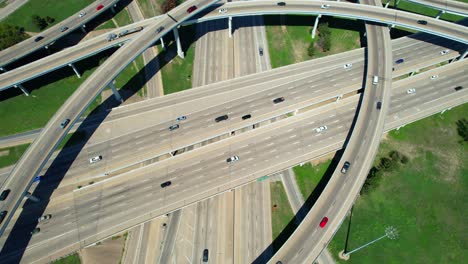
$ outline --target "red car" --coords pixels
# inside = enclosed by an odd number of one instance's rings
[[[196,10],[197,8],[197,6],[193,5],[195,6],[192,6],[187,9],[187,13],[190,13]]]
[[[97,6],[96,9],[97,10],[99,11],[100,10],[105,6],[101,4]]]
[[[326,225],[328,221],[328,218],[326,217],[324,217],[321,221],[319,225],[321,228],[324,228]]]

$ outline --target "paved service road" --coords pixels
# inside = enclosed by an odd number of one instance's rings
[[[62,21],[37,35],[4,50],[0,51],[0,67],[8,69],[7,65],[43,47],[48,45],[78,28],[94,18],[108,9],[113,7],[119,0],[102,0],[100,1],[96,1],[87,7],[81,10],[77,13]],[[70,28],[63,32],[59,29],[63,26]],[[37,36],[41,36],[45,38],[36,42],[35,40]],[[96,7],[101,4],[105,6],[101,9],[96,11]],[[83,11],[87,14],[80,18],[79,13]]]
[[[144,221],[176,209],[184,205],[248,182],[258,177],[272,173],[324,154],[335,151],[342,146],[356,110],[357,97],[351,97],[312,112],[307,112],[231,138],[222,142],[218,142],[173,158],[156,163],[103,183],[97,183],[73,192],[74,198],[70,205],[60,204],[45,211],[55,216],[50,222],[40,226],[45,231],[34,237],[25,253],[24,261],[37,259],[56,250],[61,250],[68,245],[74,245],[78,234],[85,244],[90,244],[101,238],[106,237]],[[466,66],[468,62],[462,61],[397,82],[393,91],[392,105],[399,107],[389,113],[387,122],[392,125],[385,130],[395,128],[406,123],[444,109],[468,101],[468,90],[454,91],[456,85],[468,86],[468,79],[463,73],[452,70]],[[242,159],[237,163],[227,165],[224,158],[235,153]],[[326,124],[329,128],[326,133],[317,133],[313,130],[318,124]],[[159,183],[170,179],[173,184],[169,187],[161,190]],[[408,95],[406,91],[408,86],[414,87],[418,92],[414,95]],[[432,80],[428,77],[438,73],[439,78]],[[27,213],[35,213],[32,207]],[[2,236],[1,243],[6,240]],[[49,250],[43,250],[45,245]]]

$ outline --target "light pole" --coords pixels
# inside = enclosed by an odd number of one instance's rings
[[[392,240],[396,239],[398,236],[398,232],[396,228],[392,226],[390,226],[385,229],[385,235],[382,236],[363,245],[355,249],[348,252],[342,252],[342,255],[341,253],[343,259],[349,259],[349,256],[350,254],[355,252],[380,240],[386,237],[387,237]]]

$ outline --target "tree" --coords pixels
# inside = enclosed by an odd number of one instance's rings
[[[319,44],[321,48],[322,48],[324,52],[329,51],[331,48],[331,31],[327,22],[324,23],[320,24],[318,28],[319,32]]]
[[[307,52],[308,52],[308,56],[313,57],[315,55],[315,51],[316,51],[314,46],[314,42],[312,40],[311,43],[309,45]]]
[[[397,152],[399,151],[393,150],[389,153],[389,155],[392,160],[400,162],[401,160],[401,155],[402,157],[401,153]]]
[[[2,50],[14,45],[28,38],[28,36],[24,31],[24,29],[5,23],[0,23],[0,50]]]
[[[55,22],[55,19],[49,16],[48,15],[45,19],[48,24],[51,24]]]
[[[392,160],[386,157],[382,157],[384,158],[381,158],[380,163],[380,168],[384,169],[385,170],[391,170],[395,164],[396,163]]]
[[[41,30],[45,29],[47,26],[48,25],[46,20],[37,15],[33,15],[32,17],[32,21],[35,26],[36,26]]]
[[[164,4],[163,2],[162,9],[163,13],[166,13],[171,10],[177,6],[177,0],[167,0]]]
[[[467,142],[468,140],[468,120],[464,118],[459,120],[456,122],[457,128],[458,135],[462,137],[463,141]]]

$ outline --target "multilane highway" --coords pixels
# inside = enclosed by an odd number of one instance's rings
[[[187,1],[169,12],[166,16],[156,22],[142,31],[150,34],[141,34],[115,53],[108,59],[85,81],[84,81],[50,120],[44,128],[39,136],[31,145],[16,165],[7,180],[2,185],[2,190],[7,189],[11,190],[9,197],[2,203],[2,210],[9,212],[0,226],[0,235],[2,234],[12,215],[21,203],[26,191],[31,185],[35,176],[40,172],[56,147],[65,136],[73,123],[78,119],[95,98],[115,77],[120,72],[140,54],[155,41],[171,29],[176,27],[182,21],[188,18],[198,12],[202,11],[216,1]],[[198,9],[188,15],[186,9],[196,3],[198,5]],[[68,119],[69,123],[64,129],[59,125]]]
[[[40,260],[44,256],[71,245],[70,249],[79,247],[77,239],[83,240],[81,246],[87,245],[141,222],[166,213],[198,200],[249,182],[261,176],[269,174],[339,149],[343,144],[356,111],[356,105],[360,96],[353,96],[325,106],[313,111],[306,112],[236,136],[143,168],[128,173],[114,179],[74,191],[74,200],[49,208],[45,211],[55,216],[48,222],[40,225],[42,232],[33,237],[23,258],[23,262],[32,262],[32,259]],[[462,61],[397,82],[396,81],[391,104],[397,107],[388,113],[386,131],[452,106],[468,101],[468,93],[466,89],[456,91],[452,88],[458,85],[468,86],[468,79],[462,72],[453,70],[459,67],[466,67],[468,62]],[[237,155],[241,158],[237,163],[229,164],[224,160],[231,155]],[[329,129],[322,133],[315,132],[314,127],[325,124]],[[172,186],[162,189],[158,184],[171,179]],[[416,94],[406,94],[408,87],[416,88]],[[437,73],[439,78],[432,80],[428,77]],[[34,209],[30,208],[26,214],[34,213]],[[50,249],[44,252],[44,246]],[[2,244],[6,237],[1,237]]]

